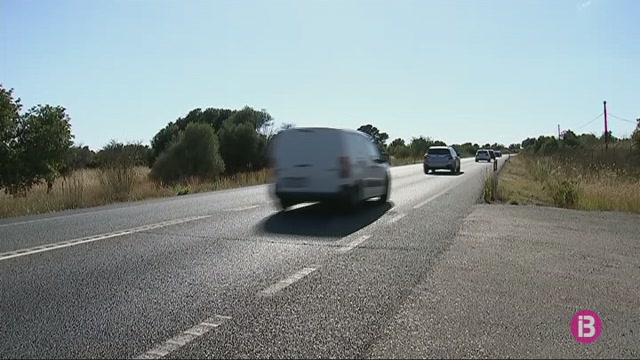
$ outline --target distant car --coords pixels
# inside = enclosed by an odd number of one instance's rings
[[[494,150],[492,149],[486,149],[488,150],[492,160],[496,160],[496,154]]]
[[[495,151],[496,157],[498,157],[498,158],[502,157],[502,152],[498,150]]]
[[[461,170],[461,161],[459,155],[453,147],[447,146],[431,146],[428,150],[424,157],[423,168],[424,166],[424,173],[427,174],[431,171],[434,172],[439,169],[447,169],[454,173],[459,173]]]
[[[491,162],[491,156],[488,150],[484,149],[480,149],[476,152],[475,157],[475,162],[484,161]]]
[[[273,174],[272,193],[277,198],[280,209],[284,210],[299,203],[312,202],[332,202],[345,204],[349,209],[356,209],[362,201],[378,197],[380,202],[387,202],[390,195],[391,181],[390,166],[387,159],[367,134],[354,130],[318,127],[308,127],[306,128],[293,128],[282,131],[274,137],[269,149],[269,164]]]

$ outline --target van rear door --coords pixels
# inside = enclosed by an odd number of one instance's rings
[[[276,183],[281,191],[294,192],[312,192],[322,193],[338,191],[340,176],[340,155],[343,145],[341,133],[338,129],[309,128],[292,128],[277,135],[277,140],[274,146],[272,157]]]

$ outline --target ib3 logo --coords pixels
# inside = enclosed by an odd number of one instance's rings
[[[602,325],[599,316],[594,312],[586,308],[575,313],[570,323],[570,329],[573,336],[576,340],[582,343],[590,343],[596,340],[601,335]]]

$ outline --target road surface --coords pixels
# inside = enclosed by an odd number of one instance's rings
[[[640,237],[640,215],[611,212],[591,212],[532,206],[477,205],[465,219],[451,246],[430,269],[430,274],[415,287],[383,333],[370,348],[366,358],[544,358],[549,359],[574,358],[640,359]],[[583,344],[573,338],[569,325],[574,314],[583,308],[596,312],[602,323],[602,332],[593,342]]]
[[[356,215],[335,214],[320,205],[301,206],[278,214],[264,186],[154,200],[45,215],[0,220],[0,358],[248,358],[263,357],[343,358],[366,357],[415,286],[423,281],[433,263],[449,248],[463,220],[480,199],[484,176],[492,169],[492,164],[463,159],[462,174],[423,174],[421,165],[394,167],[390,203],[383,205],[371,203]]]

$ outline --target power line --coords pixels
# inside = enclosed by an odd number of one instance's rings
[[[621,118],[613,114],[609,113],[608,114],[608,115],[619,120],[635,124],[637,122],[632,120]]]
[[[583,125],[579,127],[574,129],[574,131],[580,130],[581,129],[592,123],[602,117],[604,113],[600,113],[599,115]]]

